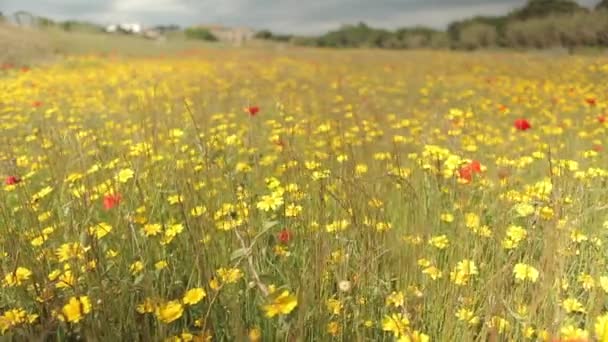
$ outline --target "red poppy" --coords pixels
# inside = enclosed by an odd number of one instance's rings
[[[599,152],[603,151],[603,146],[598,144],[594,144],[596,145],[593,145],[592,149],[597,152]]]
[[[13,65],[9,63],[6,63],[2,64],[2,65],[1,69],[6,70],[12,69],[13,67]]]
[[[24,65],[21,69],[22,73],[23,71],[24,73],[29,71],[30,69],[29,67],[25,66]]]
[[[293,236],[292,232],[290,231],[286,228],[284,228],[279,232],[277,236],[279,241],[284,244],[285,244],[289,243]]]
[[[15,176],[8,176],[5,180],[5,184],[8,185],[14,185],[20,182],[22,180],[19,177]]]
[[[607,119],[605,115],[598,115],[597,117],[597,121],[600,123],[602,123],[606,122]]]
[[[250,107],[246,107],[245,110],[249,115],[253,117],[254,116],[259,113],[260,109],[258,106],[248,106]]]
[[[529,129],[532,127],[528,120],[521,118],[514,120],[514,126],[517,130],[524,131]]]
[[[472,181],[474,174],[477,174],[482,172],[481,168],[481,164],[478,160],[474,160],[469,163],[464,165],[459,169],[458,174],[459,172],[459,177],[467,182],[467,183]]]
[[[122,199],[120,194],[110,194],[105,196],[104,197],[103,202],[104,208],[105,210],[109,210],[113,208],[119,204],[121,200]]]
[[[42,106],[42,102],[40,101],[34,101],[33,103],[32,101],[32,106],[37,108],[38,107]]]
[[[593,97],[587,97],[586,99],[585,97],[585,101],[588,105],[592,106],[596,106],[597,102],[597,100]]]

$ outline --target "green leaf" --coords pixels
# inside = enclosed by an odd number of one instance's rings
[[[277,221],[268,221],[264,223],[263,226],[262,230],[253,238],[253,242],[254,242],[260,237],[264,234],[270,229],[275,226],[280,222]]]
[[[251,251],[251,249],[249,248],[241,248],[232,252],[230,257],[231,261],[233,261],[237,259],[242,258],[249,254]]]

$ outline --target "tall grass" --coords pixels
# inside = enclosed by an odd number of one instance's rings
[[[484,341],[603,337],[606,332],[606,222],[605,86],[608,61],[599,57],[548,58],[521,54],[417,52],[291,50],[280,54],[261,50],[209,50],[171,58],[80,57],[25,72],[8,71],[0,81],[0,155],[5,179],[0,206],[0,330],[7,339],[163,340],[310,341]],[[533,128],[519,131],[521,127],[524,118]]]

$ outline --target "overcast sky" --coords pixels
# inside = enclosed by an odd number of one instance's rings
[[[314,34],[337,28],[342,24],[353,23],[363,21],[375,27],[391,28],[409,26],[424,25],[443,29],[450,21],[481,14],[488,15],[504,14],[514,8],[525,4],[526,0],[0,0],[0,11],[9,14],[19,10],[25,10],[35,14],[56,19],[71,19],[86,20],[104,24],[127,21],[142,23],[146,25],[167,24],[177,24],[183,26],[198,24],[219,24],[231,26],[246,26],[258,29],[265,28],[284,33]],[[582,5],[591,6],[600,0],[578,0]]]

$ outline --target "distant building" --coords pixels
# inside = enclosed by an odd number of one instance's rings
[[[242,45],[248,41],[252,40],[254,38],[255,32],[253,29],[241,27],[227,27],[219,25],[199,25],[198,27],[206,29],[212,34],[220,41],[232,44],[238,46]]]
[[[106,26],[105,31],[105,32],[110,33],[119,33],[137,34],[141,34],[143,31],[143,27],[141,24],[137,23],[121,23],[119,24],[114,24]]]

